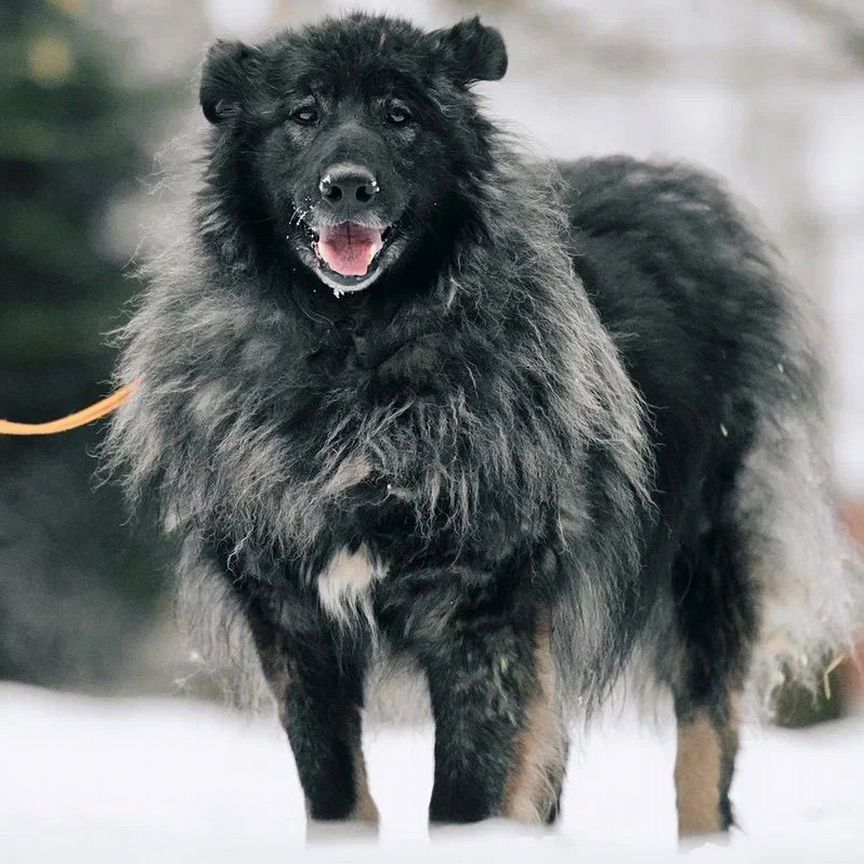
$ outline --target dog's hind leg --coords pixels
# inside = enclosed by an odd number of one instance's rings
[[[263,671],[276,701],[280,718],[288,736],[305,796],[308,816],[314,820],[359,820],[376,824],[379,813],[370,794],[361,743],[361,717],[368,650],[363,641],[343,639],[337,629],[323,618],[318,618],[318,624],[294,632],[274,625],[255,612],[255,606],[248,606],[247,616],[258,650]]]
[[[692,708],[676,700],[677,729],[677,750],[674,777],[675,781],[679,836],[683,838],[714,834],[729,830],[733,821],[731,802],[729,795],[738,744],[738,730],[734,695],[721,710],[710,710],[704,707]]]
[[[666,670],[674,697],[677,725],[677,752],[674,775],[676,791],[679,833],[682,838],[724,832],[733,825],[730,791],[738,745],[738,699],[744,684],[757,627],[758,606],[755,585],[749,574],[744,543],[736,527],[719,521],[701,533],[695,544],[681,551],[673,572],[673,595],[675,615],[673,659]]]

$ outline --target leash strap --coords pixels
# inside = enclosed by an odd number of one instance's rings
[[[139,383],[137,380],[123,386],[107,397],[79,411],[53,421],[35,424],[14,422],[0,419],[0,435],[22,436],[51,435],[78,428],[91,423],[112,413],[128,401],[137,389]]]

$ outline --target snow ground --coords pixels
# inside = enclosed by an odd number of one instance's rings
[[[378,846],[371,837],[351,837],[332,831],[306,842],[302,798],[288,747],[274,719],[244,717],[213,705],[178,699],[99,699],[5,684],[0,689],[0,860],[17,864],[62,860],[65,864],[111,862],[256,862],[308,858],[314,861],[366,862],[510,861],[663,862],[675,860],[672,777],[673,741],[668,723],[640,725],[626,712],[593,728],[583,752],[571,760],[562,824],[553,832],[536,832],[504,824],[434,832],[431,841],[424,818],[432,777],[432,736],[430,730],[392,729],[373,732],[367,746],[372,788],[383,816]],[[856,717],[806,731],[754,730],[746,733],[734,792],[742,830],[735,833],[729,848],[708,844],[688,852],[692,862],[864,862],[864,718]]]

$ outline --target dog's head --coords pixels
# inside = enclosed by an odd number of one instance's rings
[[[399,19],[353,15],[294,32],[288,31],[255,48],[236,42],[219,42],[210,49],[202,75],[200,98],[205,117],[216,127],[208,176],[218,179],[221,194],[232,199],[232,217],[255,227],[251,242],[285,244],[294,260],[339,294],[363,290],[440,233],[437,228],[483,169],[489,125],[477,116],[476,105],[467,88],[476,81],[501,79],[508,59],[501,34],[473,19],[427,34]]]

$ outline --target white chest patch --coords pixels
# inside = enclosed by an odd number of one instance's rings
[[[317,581],[319,598],[321,606],[328,615],[344,626],[353,626],[364,620],[374,632],[374,619],[370,596],[370,587],[374,581],[382,578],[387,574],[380,563],[370,559],[365,546],[361,546],[352,554],[343,549],[336,554],[320,574]]]

